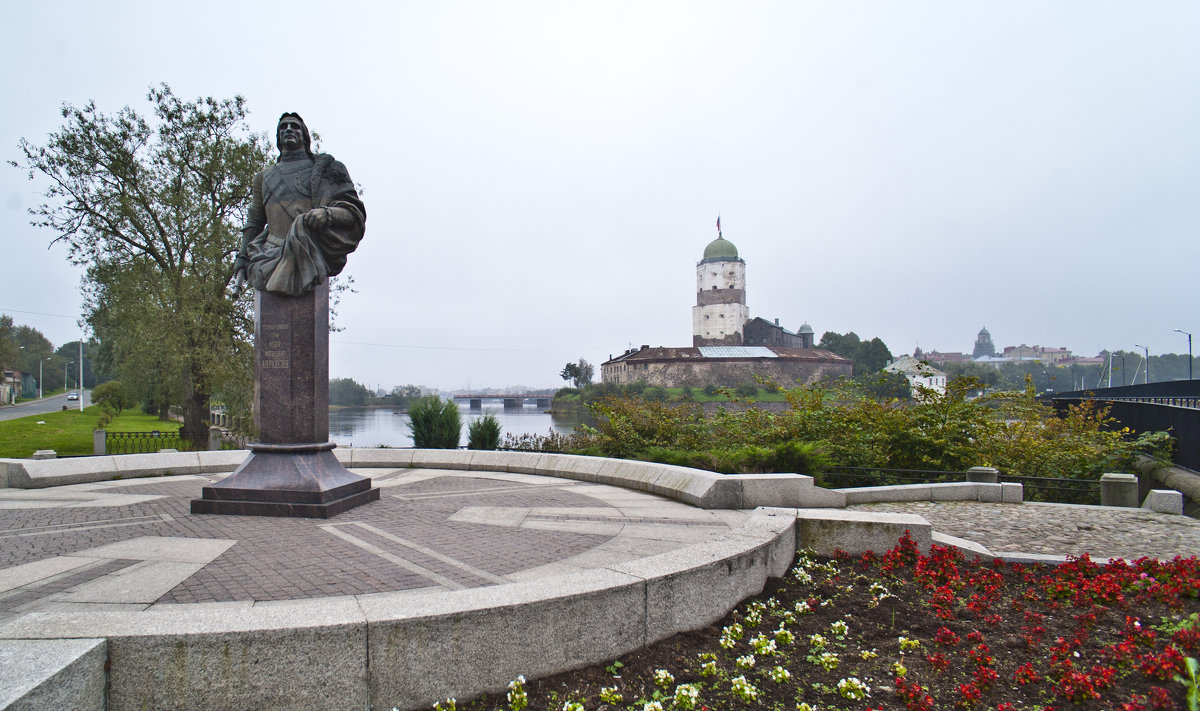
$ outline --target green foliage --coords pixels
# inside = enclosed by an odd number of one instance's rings
[[[786,442],[775,446],[743,445],[726,449],[715,449],[702,451],[673,449],[661,447],[650,447],[639,453],[635,458],[641,460],[702,469],[722,473],[770,473],[781,472],[817,475],[828,466],[828,461],[817,444]]]
[[[0,314],[0,371],[15,368],[20,355],[19,345],[16,338],[15,326],[12,318],[4,314]]]
[[[494,450],[498,448],[502,431],[499,421],[493,413],[487,413],[482,416],[471,421],[468,426],[468,441],[467,448],[471,450]]]
[[[823,334],[817,347],[837,354],[850,359],[854,362],[853,372],[856,376],[879,371],[893,359],[890,351],[880,338],[876,337],[864,342],[854,331],[844,334],[828,331]]]
[[[91,394],[91,400],[95,404],[112,409],[115,416],[120,414],[124,409],[136,405],[136,401],[120,381],[108,381],[94,387]]]
[[[451,400],[444,400],[436,396],[429,396],[418,400],[410,407],[408,413],[414,446],[418,448],[453,449],[458,447],[461,434],[461,414],[457,405]]]
[[[643,459],[726,472],[817,472],[827,464],[866,467],[962,471],[972,466],[994,466],[1013,475],[1096,478],[1105,471],[1129,470],[1141,454],[1166,459],[1171,440],[1164,432],[1135,437],[1127,430],[1115,428],[1105,409],[1088,404],[1074,407],[1058,415],[1037,400],[1031,383],[1025,390],[972,397],[983,385],[969,378],[959,378],[948,385],[946,393],[918,401],[877,397],[857,382],[845,380],[787,390],[788,410],[779,413],[753,407],[737,413],[722,409],[708,418],[697,404],[656,402],[638,398],[605,397],[592,404],[598,425],[578,437],[576,451],[618,457]]]
[[[41,414],[0,422],[0,458],[27,458],[40,449],[52,449],[60,456],[92,455],[93,451],[93,430],[101,414],[99,406],[91,405],[81,412],[77,409]],[[107,429],[115,431],[140,431],[165,430],[162,423],[155,418],[132,410],[127,410],[107,424]]]
[[[577,362],[568,362],[559,374],[562,379],[572,381],[575,388],[581,388],[591,383],[594,376],[594,366],[581,357]]]
[[[386,405],[394,408],[398,410],[406,410],[412,402],[421,396],[421,389],[419,386],[411,385],[395,386],[391,390],[387,395],[377,399],[375,403]]]
[[[371,394],[367,387],[349,378],[334,378],[329,381],[329,404],[337,406],[362,406]]]
[[[913,396],[912,388],[904,374],[878,371],[863,374],[854,378],[854,382],[868,395],[880,400],[910,400]]]
[[[740,397],[752,398],[756,396],[759,390],[755,383],[739,383],[734,389],[735,394]]]
[[[98,405],[99,416],[96,423],[96,429],[107,429],[108,425],[115,419],[118,413],[112,405],[106,402]]]
[[[100,343],[100,361],[131,388],[160,408],[167,403],[182,405],[186,432],[204,432],[210,396],[219,393],[229,408],[248,413],[252,378],[252,304],[249,292],[232,299],[227,290],[233,275],[232,255],[238,247],[254,174],[266,165],[270,143],[248,130],[243,98],[182,101],[164,84],[148,92],[153,114],[149,119],[128,107],[107,115],[92,104],[62,107],[63,125],[40,146],[21,140],[21,167],[31,179],[44,177],[46,202],[33,209],[34,224],[54,233],[53,241],[66,243],[71,261],[85,267],[85,316]]]

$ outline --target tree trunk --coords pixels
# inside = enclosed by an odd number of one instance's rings
[[[202,374],[198,372],[198,368],[195,364],[191,367],[184,370],[184,390],[187,394],[183,404],[183,426],[180,431],[181,435],[189,449],[196,451],[207,449],[210,414],[209,402],[211,395],[204,391]]]
[[[158,421],[169,421],[169,402],[163,399],[158,406]]]

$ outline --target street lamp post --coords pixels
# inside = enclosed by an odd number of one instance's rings
[[[1174,329],[1175,331],[1187,336],[1188,340],[1188,362],[1189,380],[1193,379],[1192,369],[1193,367],[1192,344],[1192,334],[1180,329]]]
[[[1148,378],[1149,372],[1148,351],[1148,347],[1137,344],[1135,344],[1135,347],[1144,349],[1144,362],[1146,367],[1146,371],[1144,377],[1145,378],[1144,383],[1148,384],[1149,380]]]
[[[38,395],[39,400],[43,398],[43,366],[45,361],[51,359],[51,357],[47,357],[40,360],[39,361]]]

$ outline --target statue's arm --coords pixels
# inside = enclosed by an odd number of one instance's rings
[[[252,185],[251,204],[248,210],[246,221],[241,231],[242,235],[241,245],[235,261],[235,277],[243,281],[246,277],[249,260],[249,247],[252,240],[263,231],[266,225],[266,214],[262,194],[262,184],[263,174],[260,172],[255,175]]]
[[[324,194],[321,200],[322,205],[308,212],[305,217],[306,226],[312,229],[330,229],[335,231],[360,229],[365,221],[365,210],[345,167],[340,161],[332,160],[326,172],[327,182],[322,186]]]

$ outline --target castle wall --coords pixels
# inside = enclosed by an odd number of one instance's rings
[[[776,346],[794,348],[813,348],[811,334],[797,334],[789,333],[784,329],[761,318],[756,318],[746,322],[743,331],[743,344],[749,346]]]
[[[710,385],[736,386],[741,383],[753,383],[757,375],[772,380],[785,388],[798,383],[807,384],[821,379],[852,375],[852,362],[823,362],[819,360],[800,361],[781,358],[737,359],[670,360],[621,362],[602,366],[602,381],[620,384],[642,382],[649,386],[670,387],[704,387]]]

